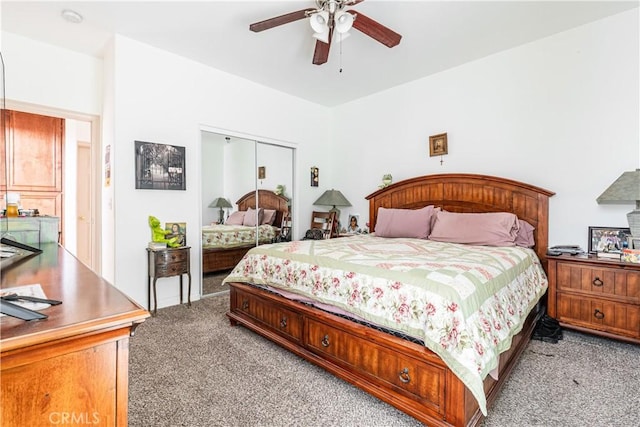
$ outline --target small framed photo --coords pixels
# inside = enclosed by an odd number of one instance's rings
[[[266,167],[264,166],[259,166],[258,169],[258,179],[262,180],[266,179]]]
[[[346,228],[346,233],[349,234],[359,234],[363,231],[362,230],[360,225],[359,214],[355,213],[349,215],[349,221]]]
[[[630,228],[610,227],[602,227],[590,226],[588,229],[588,252],[593,254],[602,253],[612,253],[619,254],[628,247],[628,238],[630,234]]]
[[[319,168],[314,166],[312,168],[311,166],[310,177],[310,185],[313,187],[318,187],[319,183]]]
[[[165,238],[168,239],[176,238],[176,242],[181,246],[186,246],[186,223],[182,222],[169,222],[165,224],[165,230],[167,233]]]
[[[431,157],[435,156],[444,155],[448,154],[448,150],[447,133],[441,133],[443,134],[434,135],[429,137],[429,153]]]

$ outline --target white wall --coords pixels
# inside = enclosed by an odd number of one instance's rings
[[[46,44],[11,33],[2,32],[2,44],[1,48],[5,67],[6,99],[92,115],[100,115],[102,110],[102,60]]]
[[[199,223],[201,225],[200,130],[205,126],[236,131],[256,136],[257,140],[273,139],[297,145],[300,164],[311,166],[312,161],[328,168],[330,158],[322,147],[327,145],[328,132],[308,132],[307,123],[325,122],[330,118],[328,109],[264,87],[120,36],[116,36],[113,49],[114,76],[113,80],[115,125],[111,151],[115,168],[113,174],[115,222],[115,285],[146,306],[147,265],[145,248],[149,240],[148,215],[154,215],[164,222],[169,219],[182,218],[187,222],[187,240],[192,246],[191,274],[194,279],[192,295],[197,297],[201,272]],[[134,184],[134,162],[133,149],[134,139],[186,147],[187,190],[181,191],[136,190]],[[176,304],[178,300],[178,279],[174,277],[158,280],[158,306]],[[313,195],[301,193],[297,199],[301,206],[300,215],[309,218]]]
[[[224,196],[224,151],[225,141],[224,136],[208,132],[201,132],[201,139],[202,143],[201,158],[202,208],[202,225],[208,225],[219,220],[219,210],[207,207],[215,198]]]
[[[332,111],[334,127],[332,180],[354,206],[342,210],[343,223],[348,212],[359,212],[362,218],[368,218],[368,205],[364,197],[377,189],[383,174],[392,173],[395,182],[405,178],[435,173],[477,173],[501,176],[526,182],[556,192],[550,200],[550,244],[578,243],[586,250],[588,225],[627,227],[626,214],[633,206],[598,205],[595,200],[622,172],[639,167],[639,46],[638,13],[636,9],[464,65],[336,108]],[[428,136],[447,131],[449,154],[443,157],[429,157]]]

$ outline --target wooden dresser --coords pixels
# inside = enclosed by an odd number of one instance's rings
[[[565,327],[640,344],[640,264],[629,263],[592,256],[577,256],[563,255],[556,257],[548,256],[548,276],[549,280],[548,301],[548,314],[557,319]]]
[[[31,284],[40,284],[47,298],[61,300],[62,304],[41,310],[49,319],[28,322],[6,316],[0,318],[1,333],[0,346],[1,353],[0,402],[1,406],[0,425],[5,427],[14,426],[77,425],[127,426],[129,338],[136,327],[148,317],[149,313],[95,274],[56,243],[39,245],[45,252],[2,271],[1,285],[2,289]]]

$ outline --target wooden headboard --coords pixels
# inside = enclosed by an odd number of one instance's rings
[[[273,224],[278,227],[281,226],[283,217],[288,214],[288,200],[286,197],[277,195],[272,191],[268,190],[254,190],[244,195],[236,202],[239,211],[245,211],[249,208],[256,209],[256,195],[257,193],[259,207],[265,209],[273,209],[277,211],[275,220]]]
[[[536,244],[535,251],[545,267],[548,242],[548,199],[556,193],[527,184],[499,177],[471,174],[436,174],[413,178],[401,181],[379,190],[365,197],[370,202],[369,217],[372,233],[375,226],[379,207],[392,208],[415,209],[430,205],[436,206],[452,212],[512,212],[535,227],[534,234]]]

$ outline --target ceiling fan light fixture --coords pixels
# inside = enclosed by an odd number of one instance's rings
[[[328,33],[328,22],[329,16],[328,12],[324,11],[320,11],[310,16],[310,20],[309,21],[312,28],[316,33]]]
[[[341,10],[335,13],[335,29],[340,33],[347,33],[352,27],[354,20],[354,16],[350,13],[343,11],[345,10]]]

